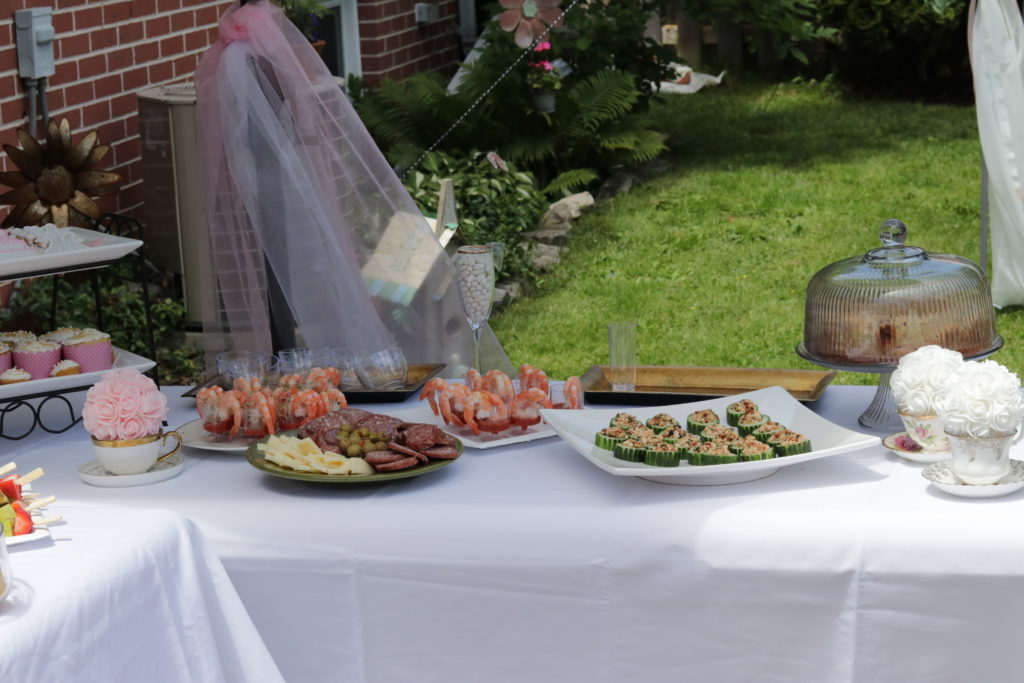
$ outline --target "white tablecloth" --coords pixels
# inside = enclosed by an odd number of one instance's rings
[[[330,486],[275,479],[249,466],[242,456],[189,451],[182,475],[157,485],[130,489],[97,489],[79,482],[74,468],[92,456],[83,431],[58,436],[38,435],[15,447],[21,468],[45,465],[48,489],[67,503],[172,509],[197,521],[221,560],[281,670],[289,681],[406,682],[643,681],[1018,681],[1024,668],[1024,649],[1016,645],[1024,630],[1023,494],[993,500],[961,500],[929,488],[919,470],[879,447],[789,467],[764,480],[727,486],[677,486],[606,475],[556,438],[513,447],[468,452],[451,466],[425,476],[380,485]],[[813,409],[853,430],[873,391],[866,387],[831,387]],[[192,404],[170,388],[173,427],[194,418]],[[393,415],[419,409],[410,405],[388,407]]]
[[[11,594],[0,606],[0,681],[198,682],[283,680],[222,566],[193,522],[169,511],[130,508],[84,507],[59,500],[50,510],[60,511],[68,522],[51,527],[51,537],[9,547],[14,577]],[[50,491],[45,477],[36,484],[37,490]]]

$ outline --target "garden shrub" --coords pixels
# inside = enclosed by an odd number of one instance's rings
[[[836,41],[829,48],[831,67],[839,82],[863,94],[889,96],[937,101],[970,102],[974,97],[966,40],[967,0],[818,0],[821,21],[839,30]]]
[[[464,156],[455,156],[439,152],[432,152],[426,156],[418,169],[408,175],[404,183],[423,212],[433,214],[436,209],[441,179],[451,178],[454,184],[459,226],[454,238],[464,244],[480,244],[500,241],[505,247],[505,254],[498,278],[531,278],[532,270],[523,247],[521,233],[534,227],[548,206],[545,196],[535,189],[533,174],[517,170],[511,163],[506,172],[488,161],[485,154],[477,152]]]

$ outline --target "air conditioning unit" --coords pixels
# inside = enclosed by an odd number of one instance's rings
[[[144,193],[147,226],[146,237],[149,256],[156,265],[175,275],[182,292],[190,327],[201,328],[202,310],[199,277],[202,240],[205,228],[202,210],[196,118],[196,95],[193,83],[152,87],[137,93]]]

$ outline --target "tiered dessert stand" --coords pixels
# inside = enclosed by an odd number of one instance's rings
[[[62,388],[32,391],[32,382],[24,383],[25,392],[0,400],[0,439],[15,440],[25,438],[37,427],[54,434],[67,431],[81,420],[81,416],[76,416],[72,405],[64,395],[87,390],[95,380],[86,377],[80,384],[72,381],[62,383]],[[15,280],[51,276],[80,271],[93,270],[92,284],[96,303],[96,323],[98,330],[104,327],[104,314],[99,282],[101,271],[109,277],[139,283],[145,310],[146,340],[150,358],[156,358],[155,343],[143,247],[139,246],[127,255],[111,258],[101,257],[95,260],[85,260],[70,266],[33,268],[22,271],[17,269],[17,261],[3,264],[10,267],[0,272],[0,280]],[[106,213],[96,221],[95,230],[100,233],[142,241],[142,228],[138,221],[128,217]],[[28,410],[31,418],[28,428],[19,434],[8,434],[6,422],[9,416],[22,409]],[[67,411],[67,418],[56,423],[47,423],[44,419],[44,409],[51,401],[62,402]],[[56,328],[57,282],[54,278],[50,318],[50,326]],[[120,264],[134,264],[134,276],[126,276],[109,267]],[[56,413],[64,414],[59,407]]]

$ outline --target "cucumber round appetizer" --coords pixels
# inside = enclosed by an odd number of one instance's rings
[[[706,441],[697,446],[694,450],[689,452],[688,460],[691,465],[701,466],[734,463],[739,461],[739,456],[730,452],[724,442]]]
[[[628,438],[615,445],[613,452],[614,457],[624,460],[634,462],[643,462],[647,446],[646,442],[633,438]]]
[[[772,421],[769,421],[756,428],[752,433],[753,436],[759,440],[767,443],[771,435],[780,430],[784,429],[784,426],[780,423]]]
[[[720,420],[717,414],[710,410],[702,410],[691,413],[687,418],[687,430],[692,433],[697,434],[701,434],[707,426],[714,424],[720,424]]]
[[[681,456],[679,449],[676,445],[663,442],[650,444],[645,451],[643,462],[648,465],[666,467],[674,467],[679,465]]]
[[[721,440],[727,442],[739,441],[741,437],[737,430],[727,426],[718,424],[709,425],[700,433],[700,438],[704,441],[710,441]]]
[[[616,426],[628,429],[635,426],[639,426],[641,423],[638,418],[631,414],[623,412],[615,415],[610,422],[609,426]]]
[[[737,426],[741,417],[748,414],[760,412],[756,403],[748,399],[742,399],[742,400],[729,404],[726,411],[727,424],[733,426]]]
[[[679,422],[673,417],[665,413],[659,413],[645,421],[646,426],[658,434],[671,427],[675,427],[679,426]]]
[[[629,435],[627,431],[621,427],[614,427],[610,426],[603,429],[598,432],[595,438],[595,442],[598,447],[608,450],[613,450],[616,444],[626,439]]]
[[[746,436],[752,434],[757,428],[770,421],[769,417],[758,412],[753,413],[748,413],[739,417],[738,422],[736,426],[741,436]]]
[[[810,439],[803,435],[787,429],[783,429],[776,432],[770,436],[767,443],[774,448],[778,456],[781,457],[810,452],[812,449]]]

